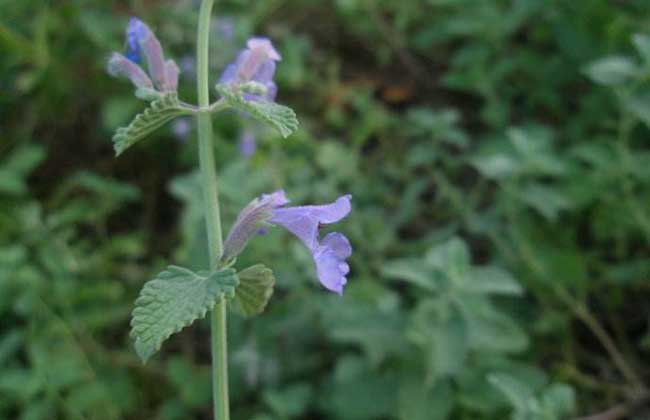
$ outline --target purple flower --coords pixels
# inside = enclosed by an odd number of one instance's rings
[[[274,209],[290,202],[286,197],[284,191],[280,190],[270,194],[265,194],[260,197],[253,200],[240,212],[224,244],[223,260],[231,260],[240,254],[245,247],[249,239],[259,231],[265,227],[268,220],[273,214]]]
[[[126,33],[127,40],[126,45],[127,50],[125,56],[132,61],[139,64],[142,60],[142,49],[140,43],[142,40],[149,36],[150,30],[143,22],[136,18],[132,17],[129,22]]]
[[[143,71],[141,67],[131,60],[119,53],[113,53],[108,63],[108,73],[115,77],[123,76],[128,78],[136,88],[153,90],[153,83],[147,74]]]
[[[253,132],[249,130],[245,130],[241,136],[239,140],[238,148],[242,156],[246,159],[250,159],[253,155],[257,149],[257,145],[255,136]]]
[[[254,200],[242,210],[225,242],[223,259],[227,261],[236,257],[244,248],[249,239],[268,224],[282,226],[299,238],[307,247],[311,251],[319,280],[324,287],[338,294],[342,294],[349,268],[346,259],[350,257],[352,250],[349,241],[343,234],[336,232],[327,235],[319,241],[319,225],[338,222],[347,216],[351,210],[351,195],[344,195],[331,204],[291,207],[282,207],[288,203],[284,191],[280,190],[271,194],[264,195]]]
[[[129,78],[134,85],[140,89],[150,90],[154,89],[159,92],[177,91],[179,69],[173,60],[165,60],[162,48],[157,38],[145,23],[136,18],[131,18],[126,33],[126,50],[125,55],[114,52],[109,60],[108,73],[114,76],[123,76]],[[146,61],[148,76],[139,65],[143,60],[143,56]]]
[[[266,93],[262,95],[245,94],[246,100],[264,100],[273,101],[277,93],[277,87],[273,80],[276,67],[276,62],[281,60],[281,57],[268,38],[252,38],[247,41],[247,48],[241,52],[235,62],[227,66],[221,76],[220,81],[221,84],[244,84],[248,82],[256,82],[262,85],[266,88]]]

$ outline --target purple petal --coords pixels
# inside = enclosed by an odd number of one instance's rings
[[[332,251],[335,256],[341,259],[346,259],[350,257],[352,253],[352,249],[349,240],[342,234],[337,232],[333,232],[326,235],[320,243],[320,247],[325,247]]]
[[[267,87],[267,93],[262,96],[258,95],[244,94],[245,100],[273,100],[277,93],[277,87],[273,81],[276,68],[275,62],[281,59],[278,53],[267,38],[250,38],[247,43],[247,49],[242,50],[239,54],[235,62],[227,66],[220,77],[220,83],[224,84],[229,83],[246,83],[251,81],[255,81],[264,85]]]
[[[149,78],[139,65],[126,57],[118,53],[113,53],[109,60],[107,69],[109,74],[115,77],[121,76],[126,77],[138,88],[153,89],[153,84]]]
[[[154,34],[149,30],[149,35],[140,42],[141,47],[147,62],[149,73],[155,84],[158,89],[163,91],[167,90],[166,66],[162,48],[160,43]]]
[[[335,202],[327,205],[313,206],[304,206],[275,209],[272,217],[269,222],[283,226],[295,235],[312,251],[317,247],[318,229],[320,224],[327,224],[334,223],[339,221],[348,215],[351,209],[351,195],[345,195],[336,200]]]
[[[251,81],[253,77],[261,66],[265,64],[268,59],[266,51],[258,47],[257,49],[244,51],[240,57],[243,57],[237,69],[237,77],[239,81],[244,82]]]
[[[247,42],[247,47],[251,50],[259,49],[264,51],[268,58],[274,61],[281,61],[281,56],[273,46],[271,42],[268,38],[262,37],[252,37]]]
[[[271,82],[267,84],[267,93],[265,99],[269,101],[274,101],[277,95],[278,90],[277,85],[273,82]]]
[[[262,84],[267,84],[273,81],[274,73],[275,75],[276,66],[275,61],[269,60],[261,64],[253,76],[251,80],[256,81]]]
[[[273,208],[285,205],[291,201],[287,199],[284,190],[279,190],[269,194],[263,194],[261,197],[262,200],[268,200]]]
[[[349,266],[345,260],[351,255],[352,249],[348,239],[341,233],[335,232],[327,235],[314,251],[313,256],[319,280],[327,289],[342,295],[344,286],[347,282],[346,276],[349,272]]]
[[[176,64],[173,60],[167,60],[165,64],[165,75],[167,86],[167,90],[172,91],[177,91],[178,87],[178,82],[180,70]]]
[[[145,39],[150,32],[149,28],[143,22],[133,16],[129,21],[126,32],[127,44],[127,50],[125,56],[135,63],[140,63],[142,59],[141,54],[141,41]]]
[[[265,194],[260,197],[253,200],[240,212],[224,244],[223,260],[227,261],[239,255],[245,247],[249,239],[259,231],[271,217],[275,208],[286,204],[289,202],[283,190],[280,190],[270,194]]]
[[[236,79],[237,66],[233,63],[234,64],[229,64],[225,69],[222,74],[219,81],[221,84],[225,84],[234,82]]]

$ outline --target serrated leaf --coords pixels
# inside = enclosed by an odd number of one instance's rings
[[[182,105],[178,98],[177,93],[173,92],[151,102],[149,106],[141,113],[137,115],[127,127],[119,127],[113,138],[114,147],[117,157],[131,146],[168,122],[179,116],[191,114],[192,110],[186,106]]]
[[[233,310],[246,317],[248,317],[262,313],[266,307],[274,291],[275,279],[272,270],[260,264],[245,269],[238,273],[239,280],[239,284],[235,291],[235,295],[231,303]]]
[[[217,89],[229,106],[238,110],[246,113],[271,125],[278,130],[283,137],[286,138],[297,130],[299,123],[295,113],[291,108],[273,102],[261,100],[246,100],[241,92],[234,91],[227,87],[218,84]]]
[[[225,297],[232,297],[238,282],[237,276],[234,269],[228,269],[209,274],[196,273],[184,268],[170,265],[166,270],[157,275],[156,278],[146,283],[135,303],[136,307],[133,311],[131,323],[131,337],[135,339],[135,349],[144,363],[159,349],[163,342],[173,334],[190,325],[196,320],[204,317],[208,311],[212,309],[216,303]]]

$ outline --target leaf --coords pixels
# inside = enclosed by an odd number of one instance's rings
[[[521,285],[506,271],[498,267],[492,266],[484,267],[473,267],[471,271],[471,276],[468,276],[470,280],[463,284],[463,289],[465,292],[482,294],[496,294],[519,295],[523,293]]]
[[[534,397],[534,391],[524,383],[505,373],[495,373],[488,375],[488,381],[494,386],[499,389],[515,409],[517,411],[526,412],[530,409],[530,404]]]
[[[27,176],[45,159],[46,155],[45,151],[41,146],[28,145],[17,148],[0,166],[0,193],[5,194],[19,195],[27,192],[28,188],[26,181]]]
[[[393,374],[373,370],[368,361],[359,356],[345,356],[339,358],[333,370],[332,379],[319,393],[319,398],[323,406],[327,411],[324,418],[336,419],[372,420],[380,418],[391,418],[396,409],[397,403],[397,392],[396,387],[398,378]]]
[[[545,389],[541,397],[541,401],[542,409],[551,416],[558,418],[565,418],[571,415],[576,410],[576,397],[574,389],[568,385],[560,383],[554,383]]]
[[[530,343],[525,332],[517,323],[513,317],[501,311],[485,296],[464,294],[463,298],[457,301],[456,305],[460,309],[467,326],[469,346],[474,350],[481,351],[490,351],[502,353],[517,353],[526,349]]]
[[[172,92],[156,100],[152,101],[149,107],[145,109],[142,113],[138,114],[128,126],[119,128],[113,138],[114,148],[117,156],[121,155],[124,151],[148,135],[168,122],[179,116],[190,114],[194,111],[180,103],[177,93]]]
[[[495,153],[491,154],[483,155],[470,159],[470,164],[474,166],[482,175],[488,178],[498,180],[510,178],[518,174],[522,169],[521,163],[512,156],[504,153]]]
[[[573,203],[563,194],[555,188],[537,183],[532,183],[522,188],[518,193],[521,199],[548,220],[552,222],[556,220],[560,212],[571,208]]]
[[[440,287],[439,277],[419,259],[412,258],[410,259],[401,259],[387,262],[383,268],[383,274],[388,277],[403,280],[418,286],[429,291],[437,291]]]
[[[460,278],[466,271],[469,268],[471,260],[468,248],[464,241],[457,237],[453,237],[442,244],[437,244],[428,251],[425,257],[427,263],[434,268],[442,271],[451,278],[456,279]]]
[[[135,350],[145,363],[160,348],[162,343],[173,334],[201,318],[223,298],[233,296],[238,282],[234,269],[227,269],[207,275],[196,274],[185,268],[174,266],[170,266],[154,279],[146,283],[135,303],[136,307],[133,311],[131,323],[131,337],[135,339]]]
[[[623,98],[623,104],[625,108],[650,128],[650,92],[646,90],[640,92],[636,92],[630,95]]]
[[[584,71],[587,76],[593,81],[602,85],[609,86],[620,85],[628,81],[637,75],[639,71],[638,67],[630,58],[623,56],[609,56],[598,60],[590,64]]]
[[[274,291],[275,279],[272,270],[260,264],[245,269],[238,273],[239,280],[239,284],[235,291],[234,299],[231,302],[232,309],[244,316],[248,317],[262,313],[266,307]]]
[[[405,338],[401,334],[405,329],[405,321],[402,314],[395,308],[390,309],[378,307],[378,303],[356,301],[354,305],[339,305],[335,311],[331,310],[332,304],[328,302],[323,321],[323,325],[329,325],[328,333],[332,340],[346,344],[351,344],[361,349],[369,363],[376,366],[392,354],[400,354],[406,346]]]
[[[314,393],[310,384],[306,383],[297,383],[282,389],[270,389],[264,392],[263,397],[264,401],[279,418],[296,418],[305,413],[312,399]]]
[[[430,327],[429,357],[430,369],[430,373],[433,378],[438,379],[448,376],[456,376],[466,363],[468,348],[468,334],[465,322],[459,317],[454,317],[446,321]]]
[[[422,380],[418,380],[415,378],[410,378],[401,382],[398,393],[398,416],[399,420],[443,420],[448,419],[454,404],[454,392],[450,384],[446,381],[441,381],[431,388]]]
[[[246,100],[242,93],[222,85],[217,85],[217,91],[221,94],[228,105],[238,110],[249,114],[254,117],[272,125],[277,129],[284,138],[286,138],[297,130],[299,123],[295,113],[291,108],[268,101],[258,100]]]
[[[650,36],[641,33],[637,33],[632,36],[632,41],[637,51],[642,58],[646,64],[650,64]]]

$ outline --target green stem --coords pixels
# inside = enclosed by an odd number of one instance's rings
[[[209,251],[211,269],[216,269],[223,250],[219,204],[217,176],[215,168],[213,141],[213,130],[209,108],[210,104],[209,69],[209,49],[210,21],[214,0],[203,0],[200,8],[199,17],[197,52],[197,88],[200,111],[197,116],[199,143],[199,156]],[[211,337],[214,416],[215,420],[229,420],[227,354],[227,323],[226,304],[223,300],[216,305],[211,314]]]

